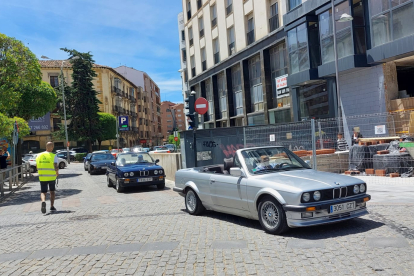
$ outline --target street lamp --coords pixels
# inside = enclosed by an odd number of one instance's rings
[[[67,159],[69,165],[70,163],[70,154],[69,149],[68,134],[67,127],[66,108],[65,103],[64,84],[63,69],[63,65],[65,60],[62,60],[61,67],[60,66],[61,72],[61,84],[62,96],[64,112],[65,130],[65,134],[67,150]],[[67,60],[74,60],[79,59],[79,56],[72,56],[72,57]],[[46,59],[51,59],[47,57],[42,55],[41,58]]]
[[[335,71],[336,81],[337,103],[337,110],[339,118],[339,132],[341,132],[342,126],[341,127],[342,119],[341,103],[340,96],[339,76],[338,69],[338,57],[337,50],[336,35],[335,8],[334,4],[334,0],[331,0],[331,9],[332,15],[333,33],[334,49],[335,63]],[[352,16],[345,13],[341,15],[341,17],[336,21],[339,22],[345,22],[352,21],[353,17]]]

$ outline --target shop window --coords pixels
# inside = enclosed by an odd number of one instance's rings
[[[261,64],[260,55],[256,55],[256,56],[248,60],[249,68],[249,78],[251,98],[251,108],[253,112],[262,111],[264,107],[263,102],[263,93],[261,77]]]
[[[265,119],[264,114],[259,114],[255,115],[252,115],[248,116],[248,124],[249,126],[258,125],[264,125],[265,123]]]
[[[310,68],[308,54],[308,41],[306,23],[304,23],[293,29],[288,32],[288,45],[290,65],[290,70],[291,74],[298,73],[298,72],[306,70]]]
[[[336,34],[337,46],[337,51],[339,59],[353,54],[353,45],[351,32],[351,28],[352,24],[351,21],[345,22],[337,22],[341,15],[345,13],[350,14],[349,3],[346,1],[334,7],[335,9]],[[321,50],[322,64],[334,61],[334,50],[333,33],[332,16],[332,12],[330,8],[329,10],[319,15],[319,29]]]
[[[270,111],[269,114],[269,122],[270,124],[281,123],[287,123],[292,122],[291,116],[291,112],[290,108],[287,108],[278,110]]]
[[[329,103],[327,83],[323,82],[324,83],[320,83],[309,85],[299,87],[299,92],[300,114],[302,120],[307,119],[328,117],[329,113]]]
[[[234,112],[235,116],[239,115],[243,115],[243,95],[242,91],[241,72],[240,65],[238,65],[232,68],[232,88],[234,100]]]
[[[282,89],[283,90],[278,93],[276,82],[276,78],[288,74],[287,62],[286,43],[281,43],[270,49],[270,64],[272,79],[273,108],[280,107],[285,107],[288,103],[283,101],[284,100],[279,100],[280,96],[285,96],[283,97],[289,96],[289,90],[287,87]],[[289,105],[290,107],[290,96],[289,98]]]
[[[375,47],[400,38],[414,34],[414,16],[413,1],[401,0],[370,0],[370,12],[372,29],[371,36],[373,47]]]

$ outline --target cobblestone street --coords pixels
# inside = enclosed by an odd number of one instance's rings
[[[208,211],[202,216],[191,216],[185,212],[184,199],[172,190],[174,182],[168,182],[165,190],[160,191],[155,187],[130,189],[123,194],[116,193],[115,189],[106,187],[106,175],[89,175],[83,168],[83,164],[70,164],[68,168],[61,170],[56,203],[57,212],[44,215],[40,212],[40,187],[37,178],[26,184],[17,192],[0,203],[0,275],[7,275],[309,275],[413,275],[414,263],[414,218],[412,209],[414,204],[414,183],[410,186],[396,185],[390,189],[384,184],[373,187],[369,185],[368,191],[374,199],[369,204],[370,215],[345,222],[326,226],[292,229],[283,236],[271,236],[262,230],[258,221]],[[404,189],[405,199],[387,204],[387,194],[399,193],[400,189]]]

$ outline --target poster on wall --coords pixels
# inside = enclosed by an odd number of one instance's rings
[[[9,154],[7,155],[11,156],[12,152],[11,147],[11,145],[6,138],[0,138],[0,149],[7,148],[7,153],[4,154]],[[10,156],[7,160],[9,164],[10,160],[11,162]]]
[[[50,112],[48,113],[42,117],[35,119],[30,120],[29,119],[28,124],[32,132],[46,130],[50,130]]]

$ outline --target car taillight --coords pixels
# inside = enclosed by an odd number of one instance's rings
[[[167,151],[167,153],[170,153],[170,151]]]
[[[32,159],[31,159],[28,161],[36,161]]]

